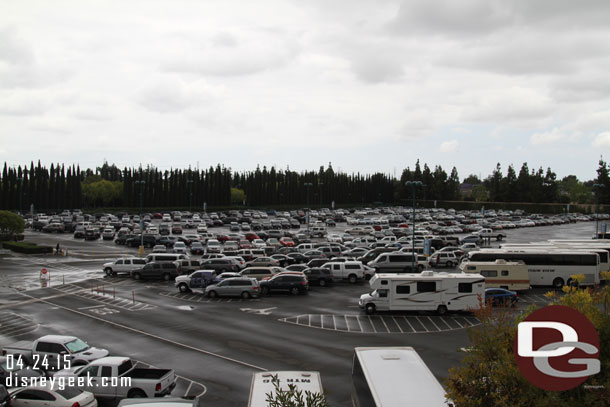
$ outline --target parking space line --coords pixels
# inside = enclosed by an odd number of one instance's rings
[[[345,315],[343,316],[345,321],[346,327],[348,332],[352,332],[351,331],[348,320],[347,321],[347,316]]]
[[[394,322],[400,331],[401,333],[405,333],[404,332],[396,320],[394,316],[392,316],[392,318]]]
[[[333,326],[333,330],[337,330],[336,326],[335,315],[332,315]]]
[[[403,316],[404,319],[408,324],[414,333],[415,332],[417,331],[415,329],[406,316]]]
[[[419,318],[420,317],[416,316],[415,317],[422,326],[426,331],[427,332],[429,332],[429,330],[423,323]]]
[[[389,334],[390,330],[388,326],[385,321],[385,318],[382,316],[380,316],[381,321]]]
[[[372,321],[371,316],[368,316],[368,319],[370,324],[373,329],[374,332],[377,333],[376,327],[374,325]]]
[[[445,321],[444,317],[440,317],[439,319],[450,329],[455,329],[453,328]]]
[[[364,332],[362,325],[360,321],[360,316],[356,316],[356,319],[358,323],[360,330],[360,332]]]
[[[428,318],[433,325],[435,326],[438,331],[441,331],[440,327],[435,323],[433,319],[428,316]]]

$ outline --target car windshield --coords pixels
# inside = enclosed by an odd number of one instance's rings
[[[71,353],[76,353],[84,351],[88,349],[89,347],[90,346],[83,341],[77,338],[65,344],[65,345]]]

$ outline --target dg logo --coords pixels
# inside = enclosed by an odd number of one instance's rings
[[[524,321],[518,324],[518,329],[513,348],[517,364],[523,375],[534,385],[545,390],[558,391],[569,390],[582,384],[589,376],[599,373],[600,369],[599,354],[599,338],[596,330],[592,323],[581,313],[571,308],[564,306],[549,306],[538,310],[529,315]]]

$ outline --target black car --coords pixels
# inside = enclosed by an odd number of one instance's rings
[[[99,230],[95,228],[87,228],[84,233],[84,239],[87,240],[95,240],[99,239],[101,235],[100,234]]]
[[[143,267],[139,269],[133,270],[130,274],[132,278],[137,280],[144,279],[153,279],[169,281],[169,280],[174,279],[179,275],[179,270],[178,265],[173,262],[150,262]]]
[[[308,268],[303,271],[307,278],[309,282],[313,285],[326,286],[332,283],[332,276],[329,269],[323,268]]]
[[[144,235],[143,237],[140,235],[134,235],[134,236],[127,238],[124,244],[129,247],[139,247],[143,242],[143,246],[151,248],[157,244],[157,240],[156,236],[152,235]]]
[[[165,246],[168,248],[173,248],[174,244],[178,241],[178,238],[174,236],[161,236],[163,237],[159,238],[157,243]]]
[[[298,252],[295,252],[287,254],[287,256],[294,259],[296,263],[305,263],[309,261],[308,257],[307,257],[302,254]]]
[[[260,281],[260,285],[262,294],[267,294],[278,291],[286,291],[292,294],[303,294],[307,292],[309,288],[308,280],[304,275],[292,274],[279,274],[268,280],[264,280]]]
[[[317,259],[313,259],[308,262],[307,265],[310,268],[316,268],[321,266],[329,261],[329,259],[324,258],[321,258]]]

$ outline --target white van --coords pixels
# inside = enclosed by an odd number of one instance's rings
[[[364,294],[360,297],[359,304],[360,308],[365,310],[370,315],[377,311],[435,311],[442,316],[448,311],[462,311],[477,308],[479,304],[479,298],[484,300],[485,280],[483,276],[478,274],[457,274],[439,273],[431,271],[425,271],[420,274],[375,274],[369,282],[373,291],[369,294]]]
[[[349,283],[353,284],[366,278],[364,265],[359,261],[346,261],[344,262],[328,262],[322,265],[321,267],[329,270],[331,274],[333,281],[347,280]]]
[[[184,254],[172,253],[151,253],[145,257],[146,263],[155,262],[173,262],[179,260],[188,259],[188,256]]]
[[[499,259],[493,262],[473,262],[465,261],[460,264],[460,270],[464,273],[479,274],[485,277],[486,288],[502,288],[510,290],[526,290],[530,289],[530,279],[527,265],[521,261],[507,261]]]

